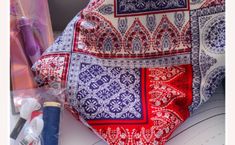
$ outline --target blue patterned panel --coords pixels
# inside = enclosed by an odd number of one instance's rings
[[[103,66],[84,63],[80,63],[78,78],[78,89],[76,94],[77,100],[78,98],[79,104],[78,109],[84,119],[88,120],[92,119],[101,120],[106,119],[104,120],[111,119],[142,119],[142,113],[141,115],[142,110],[141,93],[141,76],[140,69],[129,69],[125,68],[125,69],[118,67],[107,67]]]
[[[188,0],[115,0],[116,16],[120,16],[135,15],[139,15],[149,13],[158,13],[170,11],[184,10],[188,10]]]
[[[217,5],[215,6],[208,7],[192,10],[190,13],[191,22],[192,42],[192,51],[191,58],[192,56],[193,76],[193,102],[190,108],[191,113],[198,108],[202,104],[208,100],[213,94],[223,80],[225,76],[225,65],[224,61],[225,49],[225,5]]]

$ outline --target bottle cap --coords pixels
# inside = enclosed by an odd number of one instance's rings
[[[45,107],[61,107],[61,104],[57,102],[46,102],[42,105]]]

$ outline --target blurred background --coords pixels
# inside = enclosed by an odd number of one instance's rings
[[[59,32],[64,30],[66,26],[78,12],[84,8],[89,2],[89,0],[50,0],[48,1],[49,5],[50,13],[51,17],[52,25],[53,30],[57,32],[59,31]]]

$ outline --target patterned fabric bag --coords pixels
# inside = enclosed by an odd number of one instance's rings
[[[167,140],[175,129],[189,117],[191,113],[210,98],[224,77],[225,73],[224,57],[225,49],[225,8],[223,0],[91,0],[88,6],[76,16],[68,25],[64,32],[44,54],[38,62],[34,64],[34,69],[38,75],[37,80],[44,85],[49,85],[56,82],[67,88],[68,92],[67,101],[72,112],[91,128],[108,143],[112,145],[135,145],[148,144],[163,145]]]

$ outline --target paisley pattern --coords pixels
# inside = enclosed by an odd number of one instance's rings
[[[98,53],[107,54],[114,54],[122,50],[121,41],[122,41],[121,36],[118,32],[112,25],[111,23],[105,20],[105,18],[95,13],[91,13],[90,15],[86,15],[86,20],[76,24],[80,27],[80,30],[77,31],[79,36],[81,36],[80,38],[74,37],[79,40],[74,40],[77,42],[83,41],[82,42],[86,45],[88,50],[93,51],[97,51]],[[75,43],[74,51],[83,51],[85,50],[80,50],[77,44]],[[87,23],[91,25],[91,27],[81,27],[83,23]]]
[[[109,4],[101,6],[98,10],[101,14],[106,15],[110,15],[114,13],[113,5],[112,4]]]
[[[185,13],[183,12],[175,12],[174,16],[175,20],[174,22],[176,26],[180,29],[182,29],[182,27],[185,22]]]
[[[136,19],[131,27],[128,31],[125,36],[126,40],[124,40],[125,51],[129,52],[127,53],[132,53],[136,54],[140,53],[144,52],[143,53],[147,52],[150,48],[150,44],[147,42],[149,42],[151,38],[150,39],[149,34],[148,32],[142,24],[139,19]]]
[[[154,49],[158,50],[159,52],[173,50],[177,47],[179,46],[180,40],[180,35],[176,27],[170,22],[168,18],[164,15],[157,29],[156,30],[153,34]]]
[[[164,82],[166,81],[166,82],[170,81],[174,78],[175,78],[185,72],[186,71],[182,68],[172,67],[170,67],[166,68],[150,69],[150,76],[154,78],[154,80],[150,82],[153,83],[149,86],[153,88],[153,90],[149,92],[150,96],[150,101],[154,107],[164,107],[167,105],[173,100],[177,98],[182,98],[186,97],[185,94]]]
[[[171,130],[177,127],[181,122],[181,120],[171,112],[168,110],[164,110],[160,111],[155,111],[156,117],[151,118],[156,126],[150,127],[152,128],[147,129],[143,127],[139,130],[134,130],[136,129],[130,130],[126,130],[128,129],[118,127],[114,129],[110,128],[109,128],[105,130],[99,129],[98,132],[109,144],[113,144],[115,145],[122,144],[127,145],[131,144],[135,145],[140,144],[150,144],[163,145],[164,143],[162,139],[162,138],[166,138],[170,136],[167,135],[172,133],[172,131]],[[161,125],[159,124],[162,123]],[[158,128],[163,128],[161,129]]]
[[[71,112],[111,145],[144,145],[153,144],[164,145],[176,128],[188,118],[192,112],[211,97],[225,75],[224,57],[225,49],[225,37],[224,0],[90,0],[88,6],[79,13],[69,24],[63,33],[33,66],[37,75],[36,78],[40,85],[50,85],[55,83],[67,88],[67,107]]]
[[[74,41],[74,45],[73,52],[79,52],[88,53],[95,56],[106,58],[118,58],[122,57],[127,58],[142,58],[157,57],[167,55],[175,56],[176,53],[188,54],[191,48],[189,36],[191,32],[188,32],[189,24],[185,25],[184,22],[185,22],[184,13],[176,14],[178,15],[175,21],[176,25],[175,25],[169,20],[168,15],[163,15],[159,24],[157,25],[156,15],[150,15],[146,16],[146,25],[144,25],[140,18],[135,18],[132,23],[126,18],[117,18],[117,30],[108,19],[102,16],[95,12],[90,12],[84,16],[86,20],[78,21],[76,25],[77,29],[75,33]],[[180,36],[180,31],[185,36],[182,40]],[[181,31],[181,27],[184,28]],[[152,41],[154,43],[148,43]]]
[[[157,24],[156,21],[156,16],[154,15],[147,15],[146,19],[146,23],[148,24],[146,24],[149,31],[152,32],[154,31]]]
[[[128,19],[126,18],[121,19],[123,18],[119,18],[118,21],[118,28],[119,30],[122,34],[123,36],[126,32],[128,27]]]

